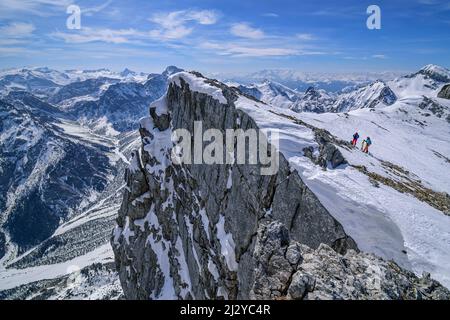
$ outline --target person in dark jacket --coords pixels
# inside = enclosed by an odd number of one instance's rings
[[[352,145],[355,146],[356,146],[357,142],[358,138],[359,140],[359,136],[358,132],[354,132],[356,133],[353,135]]]

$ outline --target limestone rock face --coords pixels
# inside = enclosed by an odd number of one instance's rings
[[[425,273],[420,279],[410,272],[403,270],[395,263],[385,261],[373,255],[349,250],[343,255],[338,253],[327,245],[322,243],[316,250],[289,239],[289,232],[281,222],[271,221],[266,224],[262,223],[258,233],[254,257],[256,261],[255,281],[250,294],[251,299],[446,299],[450,298],[450,292]]]
[[[439,98],[450,99],[450,84],[445,85],[443,88],[442,88],[438,94],[438,96]]]
[[[171,159],[175,129],[186,129],[193,134],[195,121],[202,121],[203,131],[212,128],[221,130],[258,128],[256,122],[234,104],[240,92],[214,80],[204,79],[198,72],[193,75],[215,90],[220,90],[224,99],[217,99],[210,94],[196,91],[182,78],[171,82],[165,97],[166,106],[150,107],[150,117],[141,120],[142,148],[133,153],[130,166],[125,175],[126,186],[123,201],[111,239],[117,268],[125,297],[129,299],[239,299],[258,298],[269,299],[286,297],[295,299],[308,298],[362,298],[370,296],[359,283],[369,286],[358,266],[365,263],[365,270],[370,270],[372,260],[385,267],[391,273],[413,279],[413,275],[404,273],[399,268],[365,255],[359,255],[355,242],[345,232],[342,226],[323,206],[281,154],[278,173],[271,176],[260,175],[261,165],[237,164],[174,164]],[[344,162],[332,147],[322,155],[336,165]],[[397,290],[389,296],[384,289],[379,289],[379,294],[371,297],[401,297]],[[353,286],[357,292],[353,293],[344,278],[351,271],[348,279],[355,282]],[[343,258],[349,261],[345,268],[339,264]]]

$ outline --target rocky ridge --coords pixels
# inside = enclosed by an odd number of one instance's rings
[[[443,86],[439,93],[438,92],[438,96],[439,98],[450,99],[450,84],[446,84],[448,85]]]
[[[450,292],[435,281],[431,279],[429,274],[424,273],[421,278],[417,277],[412,273],[404,270],[392,261],[385,261],[373,255],[349,250],[342,256],[327,245],[322,244],[315,250],[290,239],[290,234],[284,225],[277,221],[273,221],[262,225],[258,231],[258,238],[254,253],[256,261],[255,281],[250,295],[251,299],[303,299],[307,300],[340,299],[404,299],[409,300],[432,299],[448,299]]]
[[[204,129],[218,128],[222,131],[228,128],[258,128],[256,121],[234,105],[241,92],[235,88],[230,88],[216,81],[203,78],[199,73],[185,73],[172,76],[166,96],[150,107],[150,116],[141,120],[142,149],[133,153],[131,164],[125,175],[127,187],[111,241],[119,274],[125,297],[131,299],[212,299],[261,298],[354,299],[449,298],[449,292],[427,276],[421,279],[394,264],[360,252],[353,239],[346,234],[340,223],[331,216],[281,154],[279,172],[273,176],[260,176],[258,165],[175,165],[170,162],[172,145],[171,136],[174,129],[183,128],[193,132],[194,121],[203,121]],[[332,141],[326,140],[323,145],[331,145]],[[203,86],[199,89],[195,87],[199,82]],[[332,154],[334,149],[322,155]]]

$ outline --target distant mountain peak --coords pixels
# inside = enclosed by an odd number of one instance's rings
[[[106,68],[101,68],[99,69],[91,69],[83,70],[82,73],[86,73],[101,72],[110,72],[110,70]]]
[[[126,68],[119,74],[124,77],[131,76],[135,76],[136,74],[137,73],[127,68]]]
[[[385,82],[381,80],[376,80],[376,81],[346,93],[340,95],[334,104],[331,109],[334,112],[347,112],[353,110],[365,108],[375,108],[377,105],[382,104],[387,106],[391,105],[397,101],[397,96]]]
[[[376,79],[372,84],[372,85],[375,84],[379,84],[386,85],[386,84],[383,80],[379,79]]]
[[[310,86],[306,89],[305,94],[309,94],[316,93],[317,91],[315,87],[314,86]]]
[[[428,76],[434,80],[442,82],[450,82],[450,70],[441,66],[436,65],[432,64],[429,64],[420,69],[418,73],[421,74]]]
[[[294,90],[276,81],[265,79],[260,86],[266,86],[276,91],[286,91],[292,93],[294,92]]]
[[[34,70],[46,73],[53,71],[49,68],[47,67],[38,67],[34,68]]]
[[[167,77],[173,74],[184,71],[184,70],[172,65],[170,66],[168,66],[162,74]]]
[[[428,71],[449,72],[449,70],[441,66],[434,64],[428,64],[419,70],[424,71]]]

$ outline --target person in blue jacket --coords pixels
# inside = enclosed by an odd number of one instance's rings
[[[365,142],[363,149],[363,152],[368,153],[368,149],[369,147],[372,143],[371,139],[369,138],[371,137],[368,137],[364,140]]]

